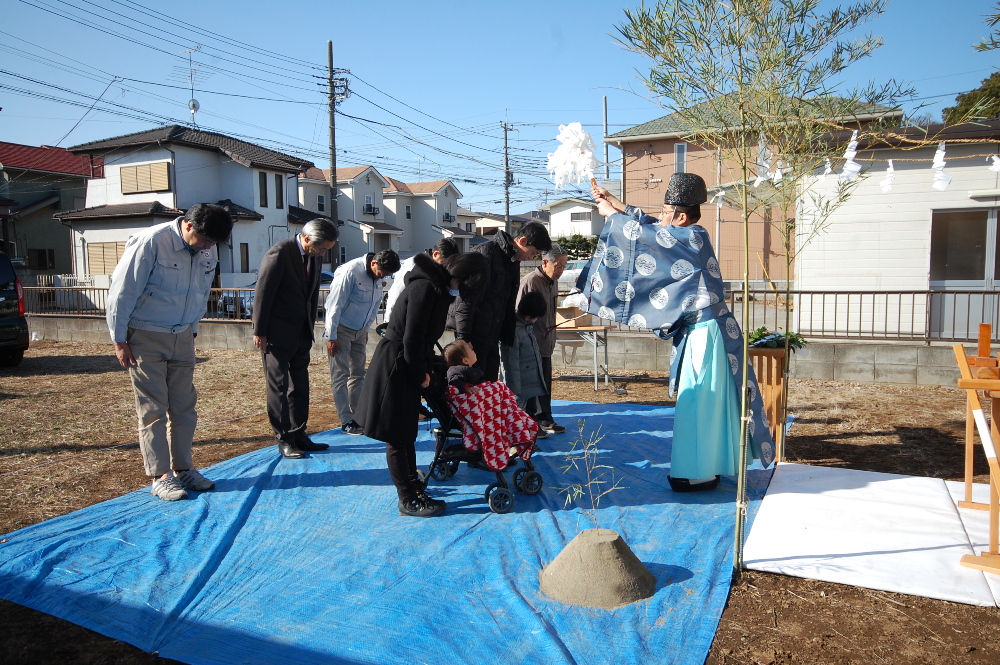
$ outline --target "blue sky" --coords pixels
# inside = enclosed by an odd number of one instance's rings
[[[409,182],[452,178],[464,195],[463,206],[502,213],[502,121],[514,125],[509,137],[517,186],[512,189],[512,212],[524,212],[554,197],[544,171],[545,156],[556,148],[557,124],[581,121],[600,143],[603,95],[608,97],[611,133],[666,113],[646,97],[635,71],[647,69],[649,60],[623,50],[610,36],[628,4],[582,0],[571,2],[356,2],[348,3],[185,0],[155,4],[150,0],[4,0],[0,43],[0,141],[68,146],[149,128],[159,122],[188,122],[188,48],[203,46],[194,57],[198,126],[248,138],[328,167],[327,122],[323,83],[327,40],[333,40],[335,66],[350,69],[352,95],[341,106],[337,126],[339,165],[373,164],[385,175]],[[885,45],[871,58],[848,71],[844,85],[895,78],[913,84],[926,111],[937,119],[958,93],[977,87],[1000,63],[1000,52],[975,53],[970,45],[988,33],[982,17],[994,6],[993,0],[894,0],[868,31],[883,37]],[[73,103],[38,98],[39,93]]]

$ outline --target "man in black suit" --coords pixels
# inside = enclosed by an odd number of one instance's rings
[[[331,221],[317,219],[307,223],[296,237],[276,243],[265,255],[260,266],[252,318],[255,347],[261,350],[266,382],[267,412],[282,456],[291,459],[304,458],[304,451],[325,450],[329,445],[313,443],[306,434],[309,406],[309,389],[308,368],[317,312],[322,256],[334,246],[339,236],[338,228]]]

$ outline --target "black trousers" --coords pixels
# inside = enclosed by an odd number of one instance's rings
[[[308,370],[312,341],[308,335],[303,334],[294,353],[289,357],[271,352],[262,353],[262,360],[265,374],[267,410],[269,420],[276,438],[294,445],[297,438],[305,435],[309,412],[309,385]]]
[[[541,356],[542,364],[541,368],[547,391],[545,395],[540,396],[529,399],[527,412],[538,422],[553,422],[551,407],[552,379],[552,361],[551,356]]]
[[[498,381],[501,362],[501,358],[499,341],[493,340],[492,344],[477,340],[470,340],[477,355],[477,361],[474,365],[479,367],[483,372],[485,381]]]
[[[417,491],[422,488],[417,473],[417,468],[414,442],[397,444],[386,442],[386,456],[387,464],[392,481],[396,488],[398,499],[404,502],[417,498]]]

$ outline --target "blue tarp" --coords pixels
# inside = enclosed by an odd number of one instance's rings
[[[382,443],[333,431],[312,437],[332,447],[305,460],[282,460],[272,446],[205,469],[218,487],[182,502],[163,502],[142,490],[8,534],[0,547],[0,596],[162,655],[189,663],[588,663],[702,663],[707,655],[728,593],[732,563],[735,483],[726,477],[716,491],[677,495],[666,487],[673,409],[653,406],[554,402],[557,417],[570,431],[540,442],[543,451],[532,457],[546,484],[536,497],[515,492],[514,512],[504,515],[491,514],[481,494],[494,475],[462,466],[450,480],[430,484],[429,493],[448,502],[446,515],[429,520],[398,516]],[[595,525],[579,508],[567,507],[558,488],[586,480],[575,472],[563,473],[564,455],[579,420],[604,433],[599,462],[613,466],[626,487],[604,496],[595,516],[600,527],[617,530],[659,581],[653,598],[611,611],[564,605],[539,593],[538,574],[580,530]],[[751,469],[749,488],[752,519],[771,472]],[[418,462],[426,466],[434,448],[429,432],[417,442]]]

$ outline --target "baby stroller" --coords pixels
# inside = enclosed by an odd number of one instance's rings
[[[456,473],[461,462],[473,463],[490,469],[495,473],[496,481],[488,486],[483,495],[492,512],[502,514],[510,512],[514,505],[514,498],[503,471],[519,458],[524,464],[512,474],[514,488],[529,495],[536,495],[542,490],[543,480],[541,474],[536,471],[530,457],[535,448],[534,441],[537,425],[531,435],[531,441],[509,447],[516,452],[510,455],[505,445],[501,447],[507,460],[497,459],[495,444],[487,447],[482,436],[482,424],[474,422],[474,418],[462,413],[463,409],[453,404],[454,393],[450,393],[444,381],[445,370],[443,360],[434,367],[435,375],[430,387],[423,390],[424,400],[439,424],[434,430],[435,440],[435,453],[427,474],[419,473],[425,489],[431,478],[440,481],[446,480]],[[465,445],[465,441],[476,441],[478,449],[473,451]]]

